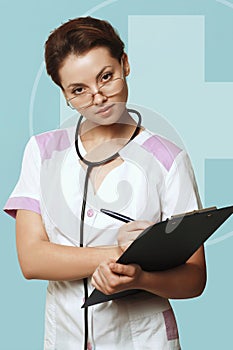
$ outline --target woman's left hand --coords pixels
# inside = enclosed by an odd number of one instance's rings
[[[107,295],[130,289],[137,289],[142,271],[141,266],[134,264],[125,265],[116,263],[112,258],[106,262],[101,263],[95,271],[92,277],[91,283],[94,287],[102,292]]]

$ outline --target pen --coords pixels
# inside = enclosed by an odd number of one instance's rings
[[[105,209],[100,209],[101,212],[105,214],[118,220],[122,221],[126,223],[134,221],[135,220],[131,218],[122,214],[112,211]]]

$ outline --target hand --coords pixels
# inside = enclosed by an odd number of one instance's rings
[[[154,222],[146,221],[134,221],[123,225],[120,227],[117,239],[118,239],[118,244],[121,248],[123,253],[126,250],[130,244],[138,237],[140,233],[146,229],[148,227],[154,224]]]
[[[91,283],[94,287],[102,292],[107,295],[130,289],[137,289],[138,287],[140,278],[142,273],[142,269],[139,265],[133,264],[125,265],[116,263],[112,258],[106,262],[101,263],[95,271],[92,277]]]

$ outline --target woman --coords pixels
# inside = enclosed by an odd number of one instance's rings
[[[31,138],[25,150],[20,179],[4,209],[16,219],[17,250],[22,271],[26,279],[40,279],[49,280],[46,304],[45,349],[69,350],[78,349],[171,349],[180,349],[176,322],[168,298],[190,298],[200,295],[204,289],[206,278],[203,246],[182,266],[163,272],[145,272],[137,265],[118,265],[116,260],[139,233],[153,223],[163,220],[172,215],[198,208],[199,200],[193,172],[186,153],[169,141],[159,136],[154,135],[140,125],[140,114],[136,111],[126,109],[128,91],[126,78],[129,74],[130,68],[123,42],[108,22],[89,17],[70,20],[51,33],[45,45],[45,57],[47,72],[62,91],[69,106],[82,114],[76,127],[44,133]],[[144,290],[136,295],[97,305],[84,310],[80,308],[94,287],[107,294],[134,288]],[[136,221],[124,224],[99,212],[102,207],[133,217]]]

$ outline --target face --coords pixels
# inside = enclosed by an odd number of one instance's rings
[[[108,49],[104,47],[100,47],[89,50],[91,51],[79,56],[71,54],[65,60],[59,71],[59,74],[64,94],[66,99],[71,101],[79,113],[83,115],[85,118],[93,123],[101,125],[110,125],[119,121],[121,116],[124,111],[128,95],[128,91],[125,78],[129,73],[129,64],[126,54],[123,55],[122,62],[120,65],[119,61],[111,56]],[[120,85],[120,89],[116,89],[117,93],[107,94],[103,87],[103,92],[98,88],[115,79]],[[85,108],[79,108],[78,104],[82,99],[83,94],[87,94],[88,93],[90,98],[93,93],[93,104]]]

